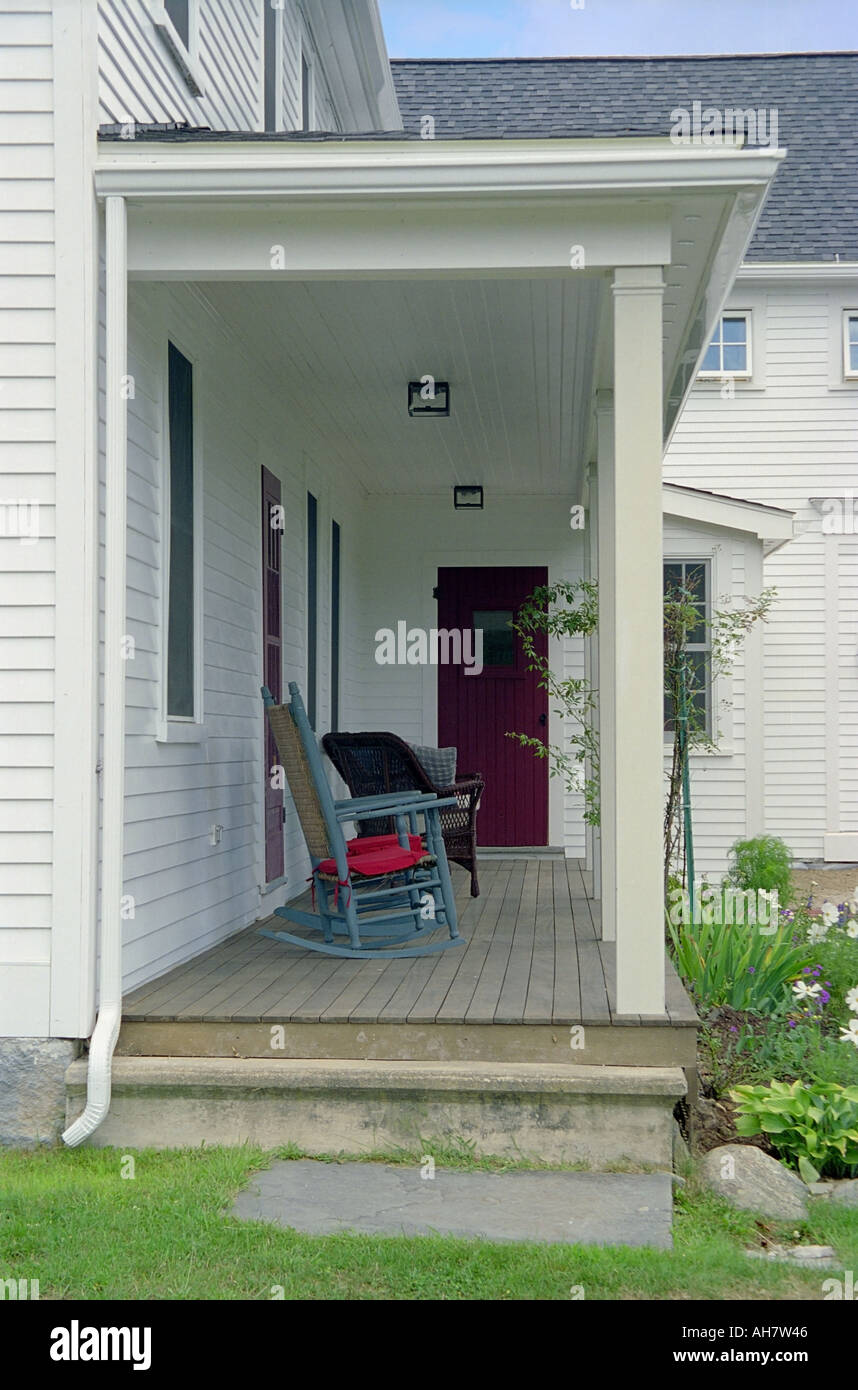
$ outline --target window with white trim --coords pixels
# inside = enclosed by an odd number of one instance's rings
[[[721,316],[712,339],[701,364],[699,375],[704,378],[721,378],[727,376],[751,377],[752,367],[751,342],[751,315],[747,312],[730,311]]]
[[[711,698],[712,694],[711,599],[711,567],[709,561],[702,559],[671,559],[663,562],[663,586],[665,599],[681,597],[693,605],[699,615],[698,620],[689,632],[685,648],[687,659],[687,691],[689,702],[697,711],[700,717],[698,723],[711,737],[712,727]],[[666,734],[672,734],[675,728],[676,712],[670,697],[665,690],[664,701],[664,729]]]
[[[192,94],[196,96],[203,96],[202,77],[198,64],[199,32],[199,0],[147,0],[148,9],[159,37],[171,55]]]
[[[844,369],[844,377],[848,379],[858,379],[858,310],[848,310],[844,313],[843,322]]]

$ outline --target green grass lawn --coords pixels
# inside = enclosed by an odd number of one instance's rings
[[[271,1157],[252,1148],[215,1148],[207,1150],[135,1153],[135,1177],[123,1179],[123,1155],[117,1150],[0,1151],[0,1278],[39,1279],[41,1299],[271,1299],[280,1285],[286,1299],[519,1299],[566,1300],[573,1286],[582,1286],[586,1299],[821,1299],[823,1274],[748,1259],[742,1249],[759,1245],[760,1231],[752,1216],[736,1213],[692,1182],[677,1191],[673,1252],[572,1246],[490,1243],[443,1237],[306,1236],[259,1223],[239,1222],[225,1215],[235,1194]],[[858,1270],[858,1211],[819,1202],[802,1232],[803,1239],[835,1246],[841,1268]],[[770,1238],[792,1238],[794,1229],[765,1228]],[[394,1161],[419,1163],[419,1158],[396,1155]],[[455,1166],[471,1166],[465,1156]]]

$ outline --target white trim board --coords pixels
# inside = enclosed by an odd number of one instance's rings
[[[664,514],[680,519],[712,525],[755,535],[761,540],[786,541],[794,537],[794,513],[762,504],[704,492],[672,483],[664,483],[663,488]]]

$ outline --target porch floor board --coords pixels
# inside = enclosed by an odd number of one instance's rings
[[[480,863],[481,897],[469,897],[469,875],[454,865],[453,870],[464,947],[420,959],[341,961],[261,937],[259,927],[280,924],[276,917],[258,923],[158,979],[137,988],[124,1001],[123,1024],[189,1023],[208,1024],[321,1023],[331,1025],[414,1025],[567,1027],[576,1024],[599,1026],[696,1028],[696,1012],[670,962],[666,960],[667,1014],[656,1019],[616,1014],[615,944],[598,938],[598,905],[589,897],[587,878],[577,861],[547,856],[505,859],[493,856]]]

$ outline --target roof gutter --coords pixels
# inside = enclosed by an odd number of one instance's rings
[[[210,198],[220,200],[285,199],[289,201],[385,197],[421,197],[540,196],[660,194],[731,186],[752,193],[756,212],[784,154],[766,149],[678,147],[667,139],[519,140],[412,140],[395,138],[382,140],[338,141],[182,140],[100,141],[95,178],[97,195],[132,197],[137,201]]]
[[[112,1059],[121,1023],[122,968],[121,964],[123,905],[125,689],[126,577],[127,406],[122,388],[127,365],[127,225],[125,200],[114,196],[106,200],[106,478],[103,773],[103,802],[99,1010],[90,1044],[86,1105],[82,1114],[63,1132],[62,1139],[69,1148],[83,1143],[105,1119],[110,1105]]]

